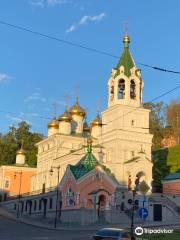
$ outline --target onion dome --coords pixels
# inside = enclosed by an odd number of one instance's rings
[[[66,108],[65,112],[60,116],[58,120],[61,121],[67,122],[71,122],[72,119],[70,114],[67,108]]]
[[[22,146],[21,147],[16,153],[17,154],[25,155],[26,153]]]
[[[94,120],[93,120],[91,124],[92,128],[94,126],[102,126],[102,120],[99,114],[98,114]]]
[[[79,105],[78,98],[76,99],[76,103],[71,107],[69,111],[71,115],[79,115],[83,117],[85,117],[86,113],[86,111]]]
[[[53,128],[58,129],[59,127],[59,123],[57,119],[55,118],[48,123],[48,128]]]

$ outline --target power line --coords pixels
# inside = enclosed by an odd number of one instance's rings
[[[52,118],[47,117],[34,113],[23,113],[23,115],[28,115],[32,117],[40,118],[41,119],[49,120]],[[23,117],[16,115],[18,114],[13,112],[0,109],[0,113],[10,114],[16,117],[24,119],[23,118]]]
[[[156,97],[145,103],[150,103],[155,101],[169,94],[170,93],[174,92],[175,90],[180,89],[180,85],[177,86],[171,89]],[[115,121],[113,120],[117,120],[121,118],[125,118],[123,117],[126,116],[131,113],[141,108],[137,107],[136,108],[132,110],[127,112],[128,113],[123,114],[119,117],[108,122],[109,123]],[[106,123],[103,124],[106,125]]]
[[[169,94],[170,93],[171,93],[180,88],[180,85],[177,86],[172,89],[171,89],[156,97],[145,103],[147,103],[153,102]],[[36,116],[36,113],[23,113],[23,115],[30,115],[32,117],[38,118],[46,120],[51,120],[52,118],[47,117],[37,114]],[[116,119],[112,120],[114,121],[115,120],[116,120],[125,116],[139,109],[139,107],[136,107],[136,108],[122,115]],[[19,118],[19,116],[15,114],[18,114],[16,113],[10,111],[7,111],[0,109],[0,113],[12,114],[13,115]],[[101,125],[105,125],[104,124],[106,125],[107,124],[105,123]],[[111,121],[110,121],[107,123],[112,122],[112,121]]]
[[[100,50],[96,48],[89,47],[82,44],[74,43],[76,42],[69,41],[53,36],[49,34],[45,34],[37,31],[32,30],[28,28],[13,24],[0,20],[0,24],[3,25],[16,29],[27,32],[37,35],[41,37],[56,41],[64,44],[71,45],[71,46],[87,50],[88,51],[94,52],[99,54],[109,56],[107,57],[112,57],[118,59],[119,57],[110,53],[109,53],[105,51]],[[154,66],[139,62],[137,62],[138,64],[143,66],[149,68],[160,71],[177,74],[180,74],[180,71],[169,70],[169,69],[158,67]]]

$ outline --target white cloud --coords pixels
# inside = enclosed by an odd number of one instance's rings
[[[7,119],[11,121],[11,122],[16,124],[17,123],[24,121],[26,121],[29,125],[30,123],[30,121],[26,119],[16,116],[10,115],[12,114],[7,114],[6,117]]]
[[[67,2],[67,0],[31,0],[30,3],[31,4],[35,6],[42,7],[48,6],[49,7],[53,7],[57,5],[63,4]]]
[[[26,102],[37,101],[41,102],[45,102],[48,100],[46,98],[42,97],[40,93],[38,92],[34,92],[32,95],[27,97],[24,101]]]
[[[0,73],[0,83],[3,82],[5,82],[11,79],[12,78],[8,75],[4,73]]]
[[[81,26],[86,25],[91,22],[98,22],[102,20],[106,17],[106,14],[105,13],[101,13],[101,14],[93,16],[90,16],[86,15],[81,18],[78,22],[71,25],[66,31],[66,33],[68,33],[72,32],[76,30]]]

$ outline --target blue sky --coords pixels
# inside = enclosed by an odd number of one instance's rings
[[[135,61],[170,69],[180,70],[180,33],[179,29],[180,17],[180,1],[165,0],[138,1],[128,0],[124,1],[118,0],[15,0],[11,1],[0,0],[0,21],[4,21],[63,39],[111,53],[119,57],[123,49],[122,38],[125,31],[125,22],[128,22],[131,43],[130,48]],[[47,120],[37,117],[42,116],[49,117],[53,116],[53,102],[59,102],[58,115],[64,110],[65,95],[69,94],[69,105],[74,104],[77,86],[79,86],[79,98],[81,105],[87,109],[89,121],[96,115],[96,104],[99,100],[101,111],[107,107],[107,83],[111,70],[117,63],[117,59],[70,46],[5,26],[0,24],[0,90],[1,96],[0,109],[11,113],[0,113],[0,132],[6,132],[9,125],[16,124],[21,119],[29,121],[33,130],[46,133]],[[180,84],[180,76],[156,71],[151,69],[145,68],[137,64],[141,68],[145,85],[144,94],[144,101],[148,101],[166,91]],[[160,99],[166,102],[176,99],[180,94],[180,90]]]

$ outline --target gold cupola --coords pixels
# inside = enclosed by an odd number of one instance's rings
[[[102,126],[102,120],[99,114],[97,114],[96,118],[92,121],[91,126],[91,127],[98,126]]]
[[[16,164],[19,165],[24,165],[26,160],[26,153],[24,149],[23,148],[23,142],[21,146],[21,147],[16,153]]]
[[[76,98],[76,102],[70,109],[70,113],[73,117],[73,115],[78,115],[83,117],[83,119],[86,115],[86,111],[79,105],[78,98]]]
[[[69,135],[71,134],[71,126],[72,118],[69,112],[68,107],[67,105],[66,108],[66,109],[64,113],[60,116],[58,120],[59,120],[59,132],[60,134]]]
[[[52,120],[48,123],[48,128],[57,128],[58,130],[59,126],[59,123],[57,119],[56,118],[52,118],[54,119]]]
[[[25,155],[26,152],[25,151],[22,147],[15,153],[18,154]]]
[[[60,116],[58,120],[60,121],[67,122],[71,122],[72,118],[69,112],[67,106],[66,109],[64,113]]]
[[[78,98],[76,98],[76,103],[71,107],[69,111],[72,117],[72,132],[76,134],[82,134],[83,132],[83,121],[86,115],[86,113],[85,109],[84,109],[79,105]]]
[[[50,136],[54,134],[58,133],[59,127],[59,123],[57,119],[55,118],[53,118],[48,124],[48,136]]]
[[[96,138],[101,135],[102,131],[102,120],[100,115],[98,113],[96,117],[91,123],[91,136],[95,138]]]

